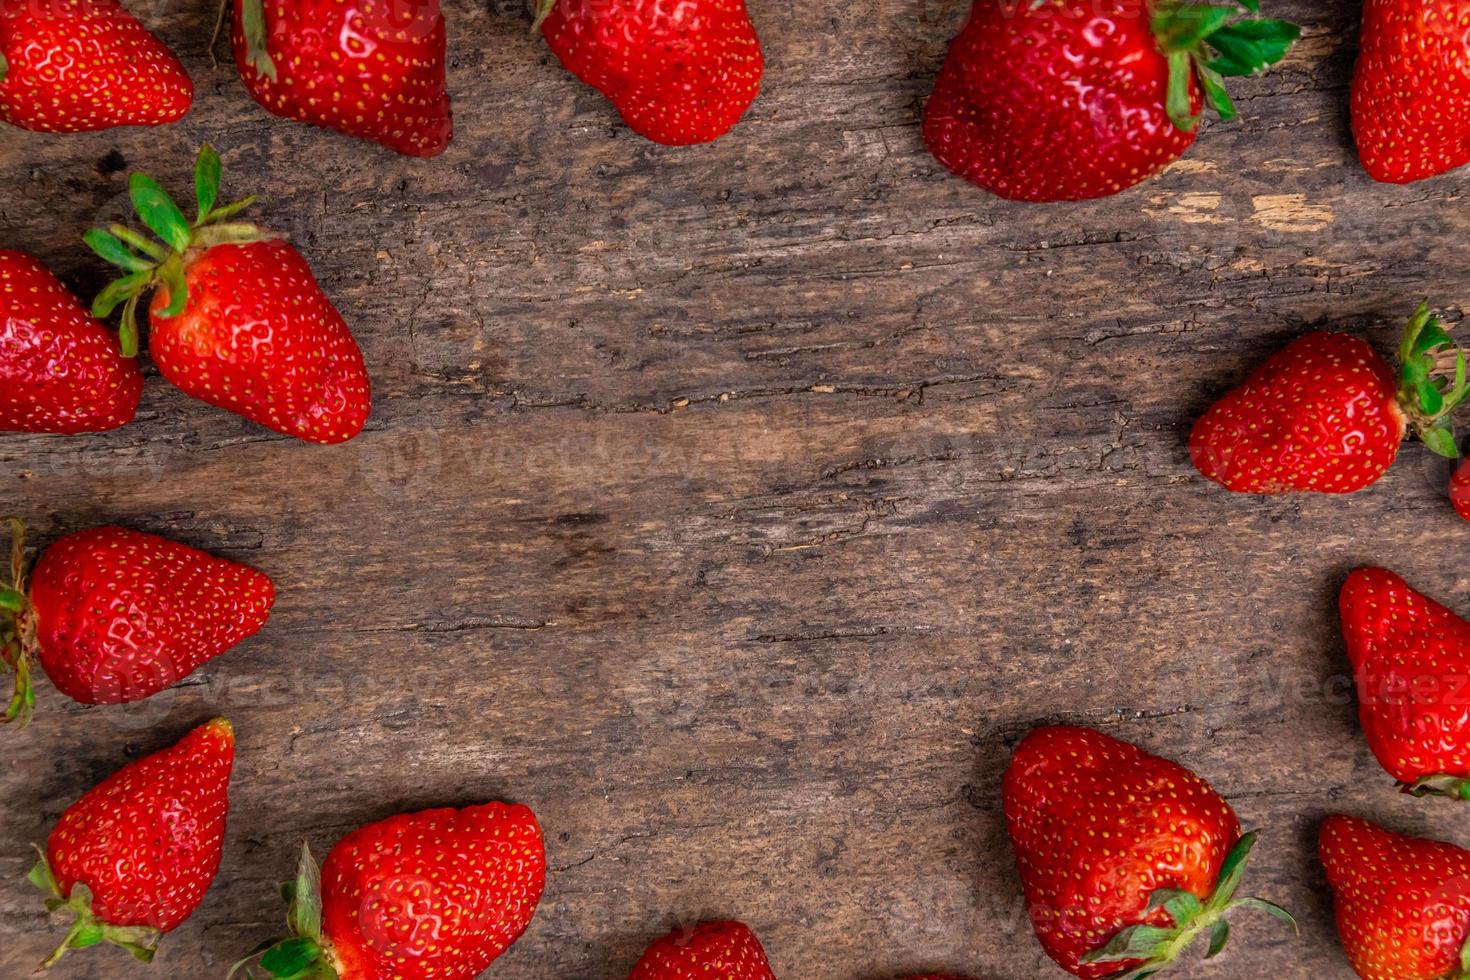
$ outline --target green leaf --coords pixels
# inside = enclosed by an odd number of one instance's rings
[[[93,302],[91,309],[92,316],[102,320],[109,317],[119,305],[128,299],[141,293],[154,277],[153,270],[149,270],[129,274],[110,283],[100,292]]]
[[[75,932],[67,944],[73,948],[86,948],[98,945],[104,938],[104,931],[101,925],[95,922],[91,922],[84,925]]]
[[[1223,950],[1230,938],[1230,926],[1227,920],[1221,918],[1212,927],[1209,946],[1204,959],[1213,958]]]
[[[1246,7],[1246,9],[1253,13],[1259,13],[1259,0],[1239,0],[1242,6]]]
[[[1203,66],[1199,68],[1198,75],[1207,100],[1222,120],[1227,122],[1236,120],[1239,114],[1219,74],[1211,69]]]
[[[1300,934],[1300,929],[1293,915],[1286,909],[1274,903],[1255,897],[1248,897],[1240,900],[1236,903],[1240,907],[1249,908],[1265,912],[1290,926],[1294,933]]]
[[[84,241],[99,257],[130,272],[136,272],[151,269],[153,264],[146,258],[136,254],[118,238],[107,231],[99,228],[94,228],[84,234]]]
[[[1183,131],[1190,132],[1194,131],[1198,124],[1198,117],[1193,110],[1191,92],[1191,81],[1194,76],[1194,62],[1188,51],[1176,51],[1168,54],[1169,79],[1166,97],[1166,106],[1168,114],[1175,127]]]
[[[19,613],[25,610],[26,603],[25,595],[15,590],[7,588],[0,588],[0,611],[12,613]]]
[[[210,144],[206,143],[201,146],[196,160],[195,177],[195,185],[198,208],[197,224],[202,224],[208,219],[218,199],[222,176],[222,162],[218,153]]]
[[[1193,893],[1183,892],[1176,898],[1169,900],[1164,906],[1172,918],[1176,926],[1181,926],[1197,917],[1203,910],[1203,904]]]
[[[317,939],[321,936],[322,922],[322,909],[320,893],[320,873],[307,844],[303,844],[298,864],[297,876],[292,889],[293,893],[288,914],[288,923],[295,936]]]
[[[282,940],[261,956],[260,965],[276,977],[291,977],[303,972],[320,956],[321,950],[316,941],[303,937]]]
[[[1242,836],[1225,858],[1213,893],[1209,901],[1211,907],[1220,908],[1229,903],[1243,875],[1245,865],[1258,839],[1258,831],[1252,831]]]
[[[1145,925],[1138,925],[1123,929],[1106,944],[1082,957],[1081,962],[1085,964],[1109,962],[1113,961],[1150,958],[1160,945],[1175,937],[1175,930]]]
[[[276,67],[268,52],[268,31],[263,0],[241,0],[242,24],[248,63],[258,72],[272,81],[277,79]]]
[[[132,358],[137,357],[139,350],[139,328],[137,318],[137,310],[141,293],[129,297],[125,303],[122,317],[119,327],[119,340],[120,352],[124,358]]]
[[[1425,380],[1417,385],[1416,389],[1419,399],[1421,410],[1427,415],[1432,417],[1438,415],[1444,406],[1444,398],[1439,388],[1431,380]]]
[[[63,897],[49,865],[49,860],[45,852],[37,845],[33,845],[39,856],[39,860],[32,868],[26,877],[29,882],[42,891],[55,898],[59,899]]]
[[[1165,7],[1153,16],[1152,29],[1162,49],[1166,54],[1195,48],[1239,13],[1239,7],[1190,3]]]
[[[3,53],[4,52],[0,52],[0,82],[3,82],[8,72],[8,62]]]
[[[168,294],[168,303],[160,313],[163,318],[176,317],[184,311],[188,300],[188,288],[182,265],[172,261],[160,268],[160,275]]]
[[[1301,34],[1301,29],[1296,25],[1280,20],[1250,19],[1223,26],[1208,37],[1205,42],[1220,55],[1209,63],[1209,67],[1225,76],[1246,76],[1256,74],[1281,61]]]
[[[210,216],[210,221],[222,221],[235,215],[252,205],[259,199],[253,195],[246,198],[218,208],[213,211]]]
[[[138,173],[131,176],[129,185],[130,197],[139,216],[146,226],[176,252],[182,252],[188,249],[192,240],[191,230],[181,211],[164,190],[151,177]]]
[[[1451,428],[1446,425],[1436,425],[1419,431],[1420,439],[1431,451],[1443,457],[1451,459],[1457,459],[1459,455],[1456,440]]]
[[[1412,355],[1423,355],[1441,348],[1452,346],[1454,342],[1442,325],[1438,318],[1430,318],[1414,342]]]

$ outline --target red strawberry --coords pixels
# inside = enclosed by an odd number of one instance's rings
[[[708,143],[725,134],[738,122],[759,93],[764,64],[760,43],[743,0],[538,0],[538,24],[553,51],[568,69],[609,98],[633,131],[666,146]]]
[[[1332,814],[1321,826],[1318,851],[1334,896],[1339,936],[1354,971],[1364,980],[1436,980],[1465,977],[1470,954],[1470,852],[1447,843],[1396,834],[1358,818]]]
[[[1260,899],[1234,897],[1256,834],[1242,836],[1234,810],[1203,780],[1179,765],[1085,727],[1054,727],[1035,730],[1017,747],[1004,779],[1004,810],[1030,917],[1044,949],[1066,971],[1082,978],[1100,978],[1138,969],[1140,976],[1162,969],[1200,935],[1210,933],[1210,956],[1218,953],[1230,933],[1225,914],[1240,906],[1261,909],[1292,923],[1289,913]]]
[[[1381,568],[1359,568],[1350,574],[1340,593],[1339,606],[1347,653],[1354,670],[1360,703],[1360,720],[1370,747],[1387,772],[1417,795],[1441,795],[1470,800],[1470,662],[1470,623],[1412,588],[1400,576]]]
[[[89,231],[85,240],[99,255],[128,272],[97,296],[92,313],[104,317],[123,304],[122,342],[125,354],[137,347],[136,309],[143,296],[152,289],[150,352],[162,375],[187,393],[283,433],[318,443],[342,443],[360,432],[370,412],[370,387],[360,350],[342,318],[319,287],[306,263],[291,246],[251,225],[228,221],[252,200],[216,207],[221,169],[219,156],[207,144],[200,152],[195,176],[201,216],[191,224],[157,183],[142,174],[132,175],[130,193],[141,219],[168,247],[120,225]]]
[[[1450,481],[1449,496],[1453,507],[1462,518],[1470,521],[1470,457],[1466,457],[1458,463]]]
[[[391,817],[349,833],[332,848],[319,874],[308,850],[303,851],[288,918],[294,935],[265,949],[258,963],[273,977],[331,976],[346,980],[474,980],[528,928],[544,888],[546,867],[543,836],[532,811],[525,806],[491,803],[459,810],[439,809]]]
[[[1431,451],[1454,458],[1457,450],[1450,414],[1470,390],[1464,376],[1465,358],[1426,305],[1420,307],[1410,322],[1400,348],[1397,387],[1393,370],[1367,343],[1347,335],[1322,332],[1306,334],[1266,361],[1244,383],[1224,396],[1195,423],[1188,447],[1195,466],[1204,476],[1235,492],[1270,494],[1292,491],[1351,493],[1376,482],[1392,465],[1409,425]],[[1434,376],[1440,351],[1455,350],[1458,374],[1454,383]]]
[[[4,720],[28,720],[35,703],[28,670],[34,656],[60,692],[77,701],[92,704],[116,704],[142,700],[170,686],[262,628],[274,601],[271,579],[256,570],[153,535],[110,526],[77,532],[57,540],[36,563],[27,594],[22,555],[24,525],[12,517],[12,586],[0,589],[0,642],[6,664],[16,673],[16,693]]]
[[[1465,44],[1466,10],[1463,0],[1365,0],[1360,51],[1351,91],[1352,124],[1362,164],[1376,181],[1402,184],[1435,176],[1470,162],[1470,48]]]
[[[732,921],[702,923],[692,928],[681,928],[650,943],[630,975],[630,980],[775,980],[765,953],[754,933],[743,923]]]
[[[38,260],[21,252],[0,250],[0,430],[72,434],[105,431],[119,427],[134,419],[144,380],[134,359],[121,357],[116,337],[91,316]]]
[[[29,879],[46,893],[48,911],[67,910],[77,917],[67,936],[45,965],[50,966],[69,949],[109,942],[126,949],[143,962],[151,961],[160,935],[177,929],[200,905],[220,866],[228,806],[228,784],[234,760],[234,732],[228,720],[216,719],[192,731],[175,746],[128,765],[86,793],[62,815]]]
[[[1255,74],[1281,59],[1301,31],[1282,21],[1253,19],[1230,23],[1234,6],[1204,5],[1172,0],[1053,0],[1043,3],[1008,0],[975,0],[966,26],[953,41],[924,116],[924,135],[930,151],[946,168],[1001,197],[1027,201],[1077,200],[1113,195],[1152,176],[1181,156],[1194,140],[1205,99],[1227,120],[1237,116],[1220,77]],[[1256,10],[1256,0],[1242,0],[1241,6]]]
[[[257,102],[274,114],[377,142],[403,154],[428,158],[445,152],[453,136],[451,104],[446,85],[446,27],[438,0],[236,0],[233,24],[233,52],[243,82]]]
[[[76,133],[129,125],[158,125],[176,121],[186,114],[192,103],[193,85],[176,57],[114,0],[0,0],[0,119],[30,131]]]

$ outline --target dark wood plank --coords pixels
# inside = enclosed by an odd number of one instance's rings
[[[279,923],[274,887],[304,836],[321,852],[350,827],[404,809],[505,797],[532,803],[544,822],[555,870],[535,925],[490,975],[535,980],[624,978],[648,938],[681,918],[738,915],[754,925],[787,980],[877,979],[924,966],[999,978],[1055,976],[1025,924],[1001,820],[997,785],[1011,747],[1037,721],[1090,722],[1194,766],[1266,833],[1250,885],[1301,916],[1301,941],[1264,920],[1241,924],[1233,951],[1194,976],[1348,977],[1313,848],[1317,821],[1334,808],[1469,842],[1450,808],[1396,797],[1358,736],[1332,610],[1336,585],[1351,566],[1380,561],[1460,608],[1468,581],[1453,563],[1467,533],[1443,500],[1444,475],[1414,446],[1381,484],[1350,499],[1234,499],[1202,483],[1182,452],[1189,420],[1251,364],[1306,327],[1335,323],[1390,347],[1400,321],[1424,295],[1459,315],[1468,271],[1465,173],[1406,188],[1375,187],[1356,165],[1344,116],[1357,4],[1273,0],[1272,10],[1306,24],[1308,37],[1280,71],[1242,83],[1243,122],[1208,126],[1185,162],[1118,199],[1060,208],[1006,204],[951,178],[922,151],[917,115],[963,9],[897,1],[751,2],[771,60],[766,93],[733,136],[703,149],[663,150],[634,137],[529,36],[518,2],[450,4],[459,139],[441,160],[413,161],[266,116],[207,54],[208,4],[142,6],[199,82],[198,108],[178,127],[61,139],[6,131],[0,150],[0,245],[35,251],[86,293],[105,275],[76,240],[87,223],[120,213],[126,170],[141,167],[182,188],[193,149],[207,137],[225,153],[229,189],[266,195],[258,217],[293,236],[357,332],[375,376],[375,416],[360,439],[332,450],[281,439],[151,381],[138,424],[101,438],[0,440],[4,497],[44,539],[107,520],[156,531],[257,564],[276,578],[282,598],[265,632],[170,693],[124,710],[65,706],[47,687],[36,726],[8,736],[0,780],[1,976],[23,976],[54,939],[22,881],[28,852],[64,807],[105,774],[222,711],[241,734],[229,852],[218,884],[160,959],[166,976],[212,977]],[[102,953],[65,963],[58,980],[158,976]]]

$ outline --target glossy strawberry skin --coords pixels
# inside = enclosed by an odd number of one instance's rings
[[[446,84],[446,26],[438,0],[264,0],[269,52],[278,76],[273,80],[251,63],[243,22],[243,3],[234,3],[233,49],[238,70],[253,98],[273,114],[374,141],[407,156],[430,157],[444,153],[453,138],[452,110]]]
[[[1388,364],[1364,341],[1342,334],[1316,332],[1303,336],[1265,362],[1244,383],[1224,396],[1195,423],[1188,447],[1195,466],[1204,476],[1234,492],[1269,494],[1297,491],[1349,494],[1376,482],[1394,462],[1409,424],[1398,403],[1395,378]]]
[[[530,923],[544,889],[546,868],[543,835],[531,810],[525,806],[492,803],[460,810],[440,809],[395,816],[353,831],[335,845],[322,866],[323,929],[342,980],[473,980],[522,935]]]
[[[91,790],[66,810],[48,839],[47,858],[65,895],[80,881],[93,892],[93,910],[100,920],[118,926],[146,925],[166,933],[179,927],[199,905],[219,869],[228,808],[228,783],[234,760],[234,733],[229,723],[219,718],[194,730],[175,746],[128,765]]]
[[[1368,744],[1387,772],[1399,781],[1411,784],[1421,777],[1442,774],[1470,777],[1470,624],[1437,602],[1413,590],[1401,577],[1385,569],[1369,567],[1352,571],[1340,592],[1339,606],[1347,653],[1354,670],[1360,705],[1360,719]]]
[[[370,412],[370,386],[360,349],[341,316],[321,290],[304,259],[286,241],[272,240],[240,245],[218,245],[192,256],[185,267],[188,302],[178,317],[163,316],[170,300],[167,288],[156,290],[151,306],[150,355],[165,378],[190,395],[285,434],[318,443],[342,443],[360,432]]]
[[[1090,199],[1115,194],[1151,177],[1180,157],[1194,143],[1196,131],[1176,128],[1165,108],[1170,69],[1150,27],[1148,5],[1132,0],[1064,0],[1060,3],[1033,4],[975,0],[966,26],[952,42],[924,115],[924,137],[931,152],[947,169],[1003,198],[1036,202]],[[1198,113],[1202,101],[1196,82],[1190,81],[1191,102]]]
[[[630,980],[761,980],[774,980],[765,952],[754,933],[742,923],[733,921],[703,923],[690,929],[680,928],[650,944],[630,974]]]
[[[0,0],[0,51],[10,66],[0,83],[0,120],[31,131],[77,133],[129,125],[161,125],[181,119],[192,105],[193,85],[176,57],[115,0]]]
[[[67,534],[45,551],[32,573],[30,601],[36,629],[40,663],[58,690],[77,701],[92,704],[118,704],[144,699],[170,686],[262,628],[273,603],[275,591],[269,578],[256,570],[153,535],[111,526]]]
[[[1081,964],[1082,956],[1103,946],[1122,929],[1135,924],[1168,925],[1160,910],[1147,911],[1148,898],[1156,889],[1180,889],[1205,899],[1212,893],[1225,859],[1242,835],[1234,810],[1204,781],[1179,765],[1088,728],[1054,727],[1034,730],[1017,748],[1003,780],[1003,805],[1029,914],[1042,947],[1067,973],[1093,980],[1141,965],[1141,961]]]
[[[1428,178],[1470,163],[1470,50],[1464,40],[1470,29],[1470,9],[1460,0],[1365,0],[1359,59],[1351,87],[1352,123],[1360,157],[1369,174],[1377,181],[1401,184]]]
[[[1460,460],[1452,477],[1449,488],[1449,495],[1452,505],[1457,513],[1466,520],[1470,522],[1470,456]]]
[[[1470,933],[1470,853],[1447,843],[1398,835],[1359,818],[1331,815],[1324,823],[1319,834],[1319,854],[1333,893],[1339,936],[1354,971],[1364,980],[1432,980],[1459,975],[1460,951]]]
[[[116,336],[95,319],[38,260],[22,252],[0,250],[0,430],[63,434],[108,431],[133,420],[143,387],[143,378],[134,359],[121,357]]]
[[[610,99],[633,131],[665,146],[708,143],[725,134],[740,120],[759,93],[764,67],[763,52],[743,0],[558,0],[541,27],[549,46],[567,68]]]

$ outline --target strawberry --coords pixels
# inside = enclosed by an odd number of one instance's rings
[[[1242,7],[1255,12],[1258,0],[1206,5],[1174,0],[1047,0],[1018,3],[1013,0],[975,0],[966,26],[952,42],[924,116],[924,136],[931,153],[952,172],[1004,198],[1037,202],[1088,199],[1112,195],[1151,177],[1180,157],[1194,142],[1205,100],[1227,121],[1238,115],[1224,88],[1222,76],[1252,75],[1281,60],[1300,33],[1296,26],[1272,19],[1231,20]]]
[[[67,935],[44,965],[51,966],[69,949],[89,947],[105,941],[123,948],[145,963],[152,960],[160,935],[176,930],[200,905],[219,868],[228,808],[228,784],[234,760],[235,735],[229,721],[218,718],[190,732],[176,745],[126,766],[86,793],[63,813],[29,879],[47,894],[48,911],[65,910],[76,917]]]
[[[1387,772],[1417,796],[1438,795],[1470,800],[1470,627],[1470,623],[1412,587],[1392,571],[1372,567],[1353,570],[1338,597],[1342,628],[1359,695],[1360,721],[1371,750]]]
[[[1450,415],[1470,390],[1465,374],[1466,358],[1423,304],[1408,324],[1400,347],[1398,376],[1366,342],[1343,334],[1316,332],[1303,336],[1266,361],[1246,381],[1215,403],[1194,425],[1188,447],[1195,466],[1204,476],[1234,492],[1265,494],[1299,491],[1348,494],[1376,482],[1392,466],[1409,425],[1430,450],[1454,459],[1458,451]],[[1455,381],[1435,376],[1440,352],[1453,350],[1457,359]]]
[[[1229,937],[1226,914],[1242,905],[1268,912],[1295,926],[1288,912],[1260,899],[1234,897],[1256,834],[1242,835],[1234,810],[1202,779],[1176,764],[1094,730],[1071,726],[1036,729],[1017,747],[1004,778],[1003,804],[1027,906],[1042,947],[1064,970],[1080,977],[1143,976],[1165,968],[1201,934],[1210,933],[1210,956],[1217,954]]]
[[[453,137],[452,110],[446,84],[446,27],[439,0],[236,0],[233,21],[233,51],[239,74],[252,96],[271,113],[376,142],[405,155],[431,158],[445,152]]]
[[[116,337],[90,315],[66,289],[37,259],[17,251],[0,250],[0,430],[71,434],[112,430],[133,420],[144,382],[135,360],[121,356]]]
[[[166,244],[162,245],[120,224],[87,232],[86,241],[99,255],[127,272],[101,292],[91,311],[100,318],[123,306],[121,335],[124,354],[136,352],[138,342],[137,306],[152,291],[150,352],[162,375],[190,395],[241,415],[278,432],[319,443],[342,443],[360,432],[370,412],[370,387],[360,350],[337,310],[322,292],[305,261],[291,246],[251,225],[229,221],[254,198],[217,207],[221,170],[219,155],[206,144],[199,153],[195,174],[200,216],[191,224],[156,181],[137,173],[130,180],[131,199],[144,224]]]
[[[1470,456],[1459,461],[1451,478],[1449,489],[1449,495],[1451,503],[1457,513],[1466,520],[1470,520]]]
[[[257,961],[269,976],[288,978],[339,978],[343,980],[474,980],[528,928],[544,888],[546,867],[543,835],[531,810],[525,806],[491,803],[459,810],[439,809],[397,816],[357,829],[335,844],[319,873],[309,851],[304,848],[295,883],[289,885],[291,937],[264,945],[235,968]]]
[[[560,61],[581,80],[603,92],[634,131],[655,142],[674,146],[707,143],[725,134],[737,123],[758,95],[765,65],[761,45],[743,0],[538,0],[537,26]]]
[[[12,584],[0,590],[0,645],[5,663],[16,675],[16,692],[4,719],[27,722],[35,706],[29,663],[35,657],[60,692],[84,704],[116,704],[142,700],[172,685],[262,628],[275,598],[271,580],[259,571],[150,534],[108,526],[66,535],[49,547],[35,566],[27,592],[23,553],[24,525],[12,517]]]
[[[1448,843],[1399,835],[1361,819],[1333,814],[1324,821],[1319,834],[1319,853],[1333,894],[1339,936],[1354,971],[1364,980],[1438,980],[1470,976],[1470,852]]]
[[[0,119],[21,128],[43,132],[76,133],[129,125],[162,125],[182,118],[192,105],[193,85],[178,59],[115,0],[0,0]]]
[[[1463,0],[1365,0],[1359,58],[1351,86],[1352,125],[1361,161],[1373,180],[1403,184],[1442,174],[1470,162],[1470,48],[1465,44],[1466,10]]]
[[[743,923],[732,921],[703,923],[691,928],[680,928],[650,944],[631,972],[629,980],[775,980],[765,953],[754,933]]]

